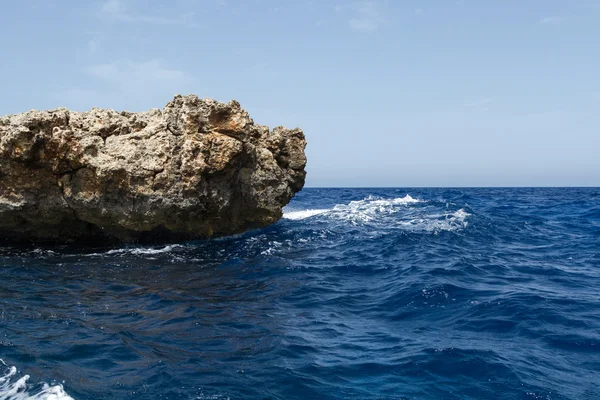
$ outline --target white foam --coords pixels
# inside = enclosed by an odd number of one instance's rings
[[[15,366],[9,367],[0,358],[0,400],[75,400],[65,392],[63,386],[59,384],[53,386],[43,383],[40,385],[33,385],[29,384],[30,375],[25,375],[17,379],[17,370]]]
[[[121,254],[136,255],[153,255],[167,253],[171,252],[176,249],[186,247],[182,245],[168,245],[161,248],[151,248],[145,247],[127,248],[113,249],[108,251],[104,253],[92,253],[88,256],[94,256],[117,255]]]
[[[410,204],[419,203],[423,200],[415,199],[407,194],[404,198],[384,199],[376,199],[370,196],[365,199],[364,201],[368,202],[372,205],[378,205],[382,206],[397,205]]]
[[[174,249],[185,247],[181,245],[168,245],[162,248],[147,248],[143,247],[127,249],[118,249],[107,252],[107,254],[126,253],[134,255],[152,255],[172,252]]]
[[[39,248],[37,248],[32,251],[36,256],[46,256],[44,255],[53,256],[57,254],[54,251],[50,250],[46,250]]]
[[[395,212],[395,206],[404,206],[422,202],[422,200],[416,199],[407,194],[405,197],[389,199],[383,199],[369,196],[362,200],[352,201],[347,204],[338,204],[332,209],[313,209],[290,211],[284,213],[283,218],[290,220],[303,220],[318,215],[326,214],[337,219],[343,219],[355,222],[367,222],[372,220],[374,214],[381,213],[391,213]]]
[[[465,228],[468,224],[466,220],[469,215],[463,208],[453,212],[448,210],[448,203],[445,208],[436,202],[416,199],[407,194],[403,197],[388,199],[370,196],[360,200],[350,202],[346,204],[339,204],[330,209],[312,209],[291,211],[284,214],[283,218],[290,220],[302,220],[319,215],[332,223],[342,223],[358,226],[365,225],[377,230],[400,229],[415,232],[425,232],[438,233],[442,231],[453,231]]]
[[[283,217],[284,219],[295,220],[302,220],[313,216],[322,214],[327,212],[331,210],[327,209],[306,209],[308,210],[297,211],[293,211],[284,213]]]
[[[407,230],[415,232],[431,232],[436,234],[442,231],[454,231],[465,228],[469,225],[465,219],[471,215],[463,209],[460,209],[452,213],[438,214],[433,213],[425,215],[405,221],[399,221],[398,224]]]
[[[401,211],[405,211],[407,206],[422,202],[422,200],[415,199],[407,194],[404,198],[382,199],[369,196],[362,200],[356,201],[352,201],[346,205],[337,205],[332,209],[332,214],[335,218],[343,220],[355,225],[380,221],[383,217],[395,214]]]
[[[463,221],[469,216],[472,215],[468,213],[463,209],[459,209],[454,213],[450,215],[458,220]]]

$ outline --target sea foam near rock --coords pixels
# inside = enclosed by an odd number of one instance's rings
[[[71,396],[67,394],[61,384],[50,385],[46,383],[30,383],[30,375],[21,375],[15,366],[8,366],[0,358],[0,400],[74,400]]]

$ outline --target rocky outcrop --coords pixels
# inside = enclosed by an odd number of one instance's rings
[[[277,221],[283,215],[281,210],[304,185],[306,160],[304,150],[306,142],[301,129],[273,128],[256,124],[236,100],[225,104],[209,99],[178,95],[163,108],[140,113],[122,112],[96,108],[86,112],[74,112],[63,108],[49,111],[32,111],[0,118],[0,239],[62,242],[115,239],[124,241],[205,238],[240,233],[249,229],[264,227]]]

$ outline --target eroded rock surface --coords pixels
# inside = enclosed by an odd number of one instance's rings
[[[107,109],[94,109],[82,113],[61,109],[29,112],[0,118],[0,239],[62,242],[103,239],[135,240],[203,238],[239,233],[249,229],[263,227],[275,222],[282,216],[281,208],[304,186],[306,158],[304,152],[306,141],[301,129],[273,128],[255,124],[246,111],[235,100],[225,104],[209,99],[178,95],[161,110],[155,109],[141,113],[119,112]]]

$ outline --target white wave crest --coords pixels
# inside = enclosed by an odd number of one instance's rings
[[[422,200],[414,199],[408,193],[405,197],[390,199],[381,199],[369,196],[362,200],[357,201],[353,201],[346,205],[340,204],[336,205],[333,209],[313,209],[290,211],[284,213],[283,218],[290,220],[303,220],[318,215],[326,214],[327,215],[351,220],[356,219],[364,222],[372,218],[368,215],[381,212],[392,211],[393,206],[399,206],[412,204],[422,202]]]
[[[181,245],[168,245],[161,248],[148,248],[146,247],[132,248],[116,249],[108,251],[106,254],[121,254],[123,253],[135,255],[152,255],[172,252],[174,249],[185,247]]]
[[[308,210],[297,211],[293,211],[284,213],[283,217],[284,219],[295,220],[301,220],[330,211],[329,209],[306,209]]]
[[[371,196],[359,201],[352,201],[346,205],[337,205],[332,209],[332,214],[335,218],[343,220],[355,225],[378,221],[383,217],[395,214],[401,211],[405,211],[406,207],[413,204],[422,202],[422,200],[415,199],[407,194],[404,198],[384,199],[378,199]]]
[[[404,198],[384,199],[379,199],[369,196],[365,199],[361,202],[368,202],[372,205],[388,206],[389,205],[400,205],[418,203],[422,202],[422,200],[416,199],[407,194]]]
[[[452,213],[434,214],[426,215],[411,219],[407,221],[399,221],[398,224],[407,230],[418,232],[427,232],[438,233],[442,231],[453,231],[465,228],[469,225],[466,220],[471,214],[467,213],[464,209],[460,209]]]
[[[323,218],[333,223],[341,223],[359,226],[367,226],[377,230],[400,229],[415,232],[421,232],[438,233],[442,231],[453,231],[466,228],[468,224],[466,220],[470,215],[465,209],[449,210],[450,205],[434,201],[428,201],[414,198],[407,194],[405,197],[387,199],[370,196],[358,201],[352,201],[347,204],[339,204],[330,209],[317,209],[295,210],[284,213],[283,218],[290,220],[302,220],[316,216]]]
[[[59,384],[51,386],[46,383],[38,385],[33,385],[29,384],[30,375],[27,375],[17,378],[17,370],[15,366],[9,367],[0,358],[0,400],[75,400],[65,392],[63,386]]]
[[[175,245],[168,245],[164,247],[158,248],[142,247],[113,249],[108,251],[104,253],[92,253],[88,255],[92,257],[96,256],[115,255],[155,255],[159,254],[168,253],[180,248],[184,248],[186,246],[180,245],[173,244]]]

